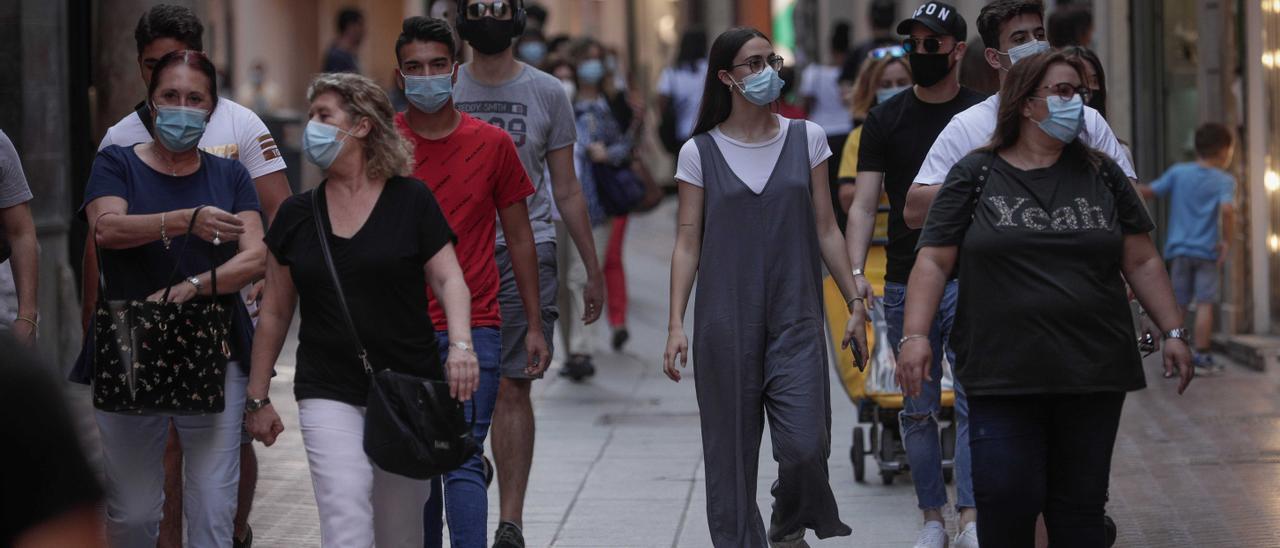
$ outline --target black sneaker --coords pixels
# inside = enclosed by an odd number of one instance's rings
[[[492,548],[525,548],[525,541],[520,527],[511,522],[501,522],[495,534],[495,541]]]
[[[233,539],[233,548],[251,548],[253,541],[253,533],[251,527],[246,525],[246,532],[243,539]]]
[[[559,375],[577,382],[594,375],[595,369],[589,356],[581,355],[572,355],[565,363],[561,369]]]
[[[621,327],[614,330],[612,337],[611,344],[614,351],[617,352],[621,351],[622,349],[629,340],[629,332],[625,327]]]

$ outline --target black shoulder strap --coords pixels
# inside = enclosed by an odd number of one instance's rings
[[[323,195],[324,183],[311,191],[311,207],[317,232],[318,239],[327,268],[331,276],[338,302],[343,318],[357,349],[358,355],[367,374],[373,374],[373,370],[367,358],[367,352],[360,339],[349,310],[340,279],[333,261],[328,239],[328,231],[325,227],[319,205],[319,201]]]
[[[970,214],[971,219],[975,213],[981,197],[981,194],[994,165],[998,152],[992,151],[988,153],[987,160],[982,164],[981,170],[977,175],[977,181],[975,181],[970,194]]]
[[[151,117],[151,111],[147,101],[142,101],[135,107],[135,111],[149,134],[154,134],[153,121]]]

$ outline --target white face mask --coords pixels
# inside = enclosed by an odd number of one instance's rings
[[[1009,49],[1007,52],[997,52],[1009,57],[1011,66],[1016,64],[1022,59],[1047,51],[1051,49],[1050,44],[1046,41],[1031,41]]]

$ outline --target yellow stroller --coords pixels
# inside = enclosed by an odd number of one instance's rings
[[[858,411],[858,424],[853,429],[850,455],[856,482],[865,481],[867,455],[873,455],[878,466],[883,484],[890,485],[898,474],[908,471],[909,466],[900,432],[899,414],[904,406],[904,397],[894,379],[894,341],[889,341],[882,301],[886,260],[884,247],[887,242],[887,204],[882,201],[871,248],[868,252],[865,275],[879,297],[873,300],[867,336],[870,358],[866,371],[858,371],[850,351],[839,352],[842,330],[849,318],[844,299],[833,279],[829,277],[824,281],[824,299],[830,334],[829,342],[843,386]],[[945,362],[939,419],[941,429],[944,481],[951,483],[953,476],[956,432],[951,365]]]

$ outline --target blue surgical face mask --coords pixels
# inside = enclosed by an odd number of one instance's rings
[[[577,68],[577,76],[584,84],[591,85],[597,85],[602,79],[604,75],[604,65],[600,60],[594,59],[590,59],[581,63]]]
[[[882,88],[876,90],[876,97],[877,103],[883,103],[900,93],[910,88],[912,86],[896,86],[898,87]]]
[[[453,72],[431,76],[414,76],[401,74],[405,81],[405,98],[416,108],[427,113],[436,113],[450,100],[452,93],[452,82]]]
[[[313,119],[307,123],[303,138],[303,151],[307,158],[323,170],[327,170],[337,157],[350,133],[335,126],[317,121]],[[339,133],[345,134],[341,140],[337,139]]]
[[[517,53],[520,59],[529,64],[538,65],[542,63],[545,58],[547,51],[546,45],[543,42],[531,41],[522,43],[517,49]]]
[[[735,80],[734,83],[745,98],[752,103],[761,106],[767,105],[777,100],[785,82],[771,66],[766,66],[764,70],[746,78],[740,83]]]
[[[1007,52],[998,52],[1000,53],[1009,56],[1011,66],[1016,64],[1021,60],[1028,57],[1050,50],[1050,44],[1045,41],[1031,41],[1009,49]]]
[[[170,106],[155,106],[156,118],[154,125],[156,140],[169,151],[176,152],[186,152],[197,145],[205,132],[209,111],[197,108]]]
[[[1083,99],[1077,94],[1069,100],[1064,100],[1060,96],[1054,95],[1045,98],[1048,107],[1049,115],[1046,119],[1038,122],[1038,126],[1047,134],[1065,143],[1070,143],[1077,138],[1083,126],[1084,104]]]

